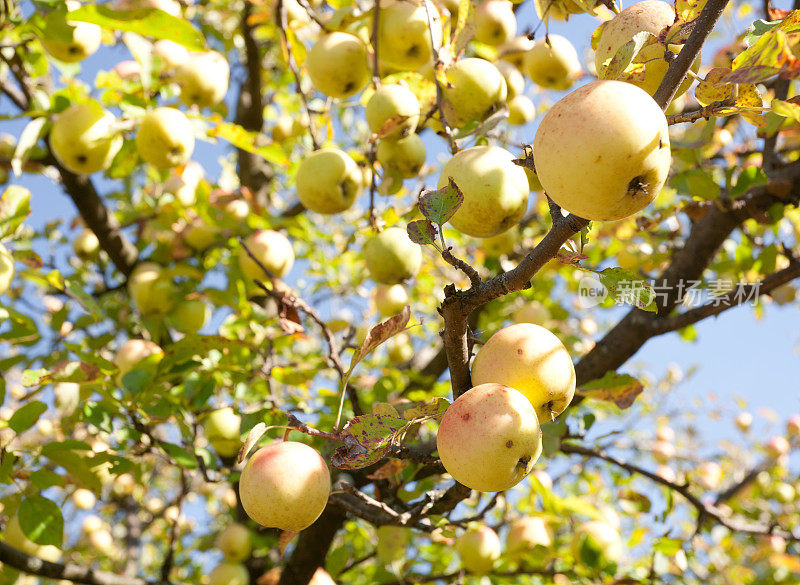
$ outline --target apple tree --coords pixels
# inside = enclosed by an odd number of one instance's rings
[[[0,182],[0,583],[284,585],[448,583],[623,584],[643,583],[766,584],[800,582],[800,500],[796,452],[800,444],[800,415],[765,424],[739,405],[665,406],[687,374],[674,367],[655,377],[633,359],[648,341],[663,335],[694,342],[698,324],[730,310],[754,314],[794,305],[800,268],[800,107],[796,93],[800,59],[800,7],[707,0],[647,0],[625,8],[610,0],[117,0],[107,3],[5,0],[0,6]],[[699,431],[693,417],[702,409],[736,423],[739,439],[722,442]]]

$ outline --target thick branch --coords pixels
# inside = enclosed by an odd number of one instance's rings
[[[314,524],[300,533],[294,551],[285,566],[281,574],[279,585],[307,585],[318,568],[324,565],[325,558],[335,536],[346,519],[346,513],[338,506],[329,502],[328,506]]]

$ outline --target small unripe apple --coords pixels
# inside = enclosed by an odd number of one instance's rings
[[[592,520],[579,525],[574,534],[572,545],[576,561],[595,567],[611,562],[619,562],[623,553],[623,545],[618,531],[608,523],[597,520]]]
[[[478,58],[465,58],[454,63],[446,72],[449,85],[443,88],[443,97],[446,102],[444,108],[447,121],[450,126],[459,128],[471,121],[482,121],[492,113],[507,98],[507,89],[502,75],[495,65],[488,61]]]
[[[151,164],[161,169],[168,169],[186,163],[191,156],[194,149],[195,139],[191,124],[186,116],[180,110],[169,107],[159,107],[146,114],[140,125],[136,138],[137,149],[142,159]]]
[[[330,475],[327,465],[317,451],[301,442],[283,441],[265,446],[250,457],[240,477],[239,487],[241,502],[248,516],[263,526],[278,528],[285,531],[299,532],[314,523],[326,506],[331,486]]]
[[[550,321],[551,317],[550,310],[540,302],[536,300],[531,300],[515,311],[512,318],[515,323],[530,323],[543,326]]]
[[[786,426],[787,434],[794,437],[800,436],[800,415],[792,415],[787,422]]]
[[[65,63],[76,63],[96,52],[100,46],[102,39],[102,30],[98,25],[90,23],[70,21],[63,12],[52,11],[46,14],[44,18],[44,33],[40,40],[45,50],[54,58]],[[72,39],[68,42],[57,39],[53,31],[57,29],[63,29],[66,24],[72,31]],[[80,6],[69,3],[68,8],[72,9]]]
[[[459,152],[445,164],[441,173],[438,187],[442,188],[448,184],[450,177],[454,180],[464,196],[463,203],[449,221],[454,228],[461,232],[474,237],[491,237],[506,231],[519,222],[526,210],[529,196],[528,181],[523,169],[512,162],[514,157],[507,151],[497,146],[476,146]]]
[[[131,339],[124,343],[118,350],[114,358],[114,363],[118,368],[118,382],[120,383],[123,376],[130,371],[134,369],[144,369],[153,372],[165,354],[159,345],[151,341],[138,339]]]
[[[515,66],[518,70],[523,71],[525,56],[533,47],[535,42],[527,37],[527,35],[521,35],[515,37],[498,48],[498,58],[508,62]]]
[[[501,543],[496,533],[489,526],[483,525],[475,529],[469,530],[456,539],[455,548],[461,559],[463,566],[471,573],[481,575],[489,572],[501,553]]]
[[[202,329],[209,320],[211,311],[209,305],[202,299],[196,298],[194,299],[186,299],[177,303],[168,316],[170,323],[176,331],[187,335],[196,333]]]
[[[10,252],[0,243],[0,295],[4,294],[9,289],[15,273],[14,261]]]
[[[390,172],[394,171],[403,179],[413,178],[418,176],[426,160],[426,150],[422,139],[416,134],[411,134],[405,138],[394,141],[380,140],[378,144],[376,155],[377,160],[386,171]]]
[[[475,40],[482,43],[493,46],[499,46],[512,40],[516,32],[517,24],[512,3],[507,0],[486,0],[478,4],[474,17],[475,27]]]
[[[293,265],[295,257],[291,242],[282,233],[272,230],[258,230],[246,238],[245,244],[250,251],[273,276],[282,277],[288,273]],[[248,280],[265,280],[269,277],[264,271],[250,256],[245,250],[241,250],[239,256],[240,268]]]
[[[386,84],[377,89],[366,104],[365,112],[367,122],[372,133],[377,134],[383,140],[396,140],[408,136],[415,131],[420,115],[420,104],[415,94],[405,86],[396,84]]]
[[[96,257],[100,248],[99,241],[94,232],[87,228],[84,228],[80,234],[78,235],[73,243],[73,250],[78,258],[85,261],[90,260]]]
[[[307,54],[305,66],[315,88],[326,95],[335,98],[343,98],[348,97],[360,91],[368,83],[370,75],[365,44],[358,38],[352,34],[341,32],[331,32],[320,37]]]
[[[350,208],[361,191],[362,174],[357,164],[348,154],[337,148],[327,147],[313,152],[304,158],[298,166],[295,180],[298,196],[302,204],[312,211],[325,214],[335,214]]]
[[[405,230],[397,227],[390,227],[369,239],[364,248],[364,256],[368,272],[373,280],[381,284],[397,284],[414,277],[419,270],[422,262],[421,247],[410,240]]]
[[[661,464],[665,464],[675,457],[676,449],[672,443],[664,441],[657,441],[652,448],[652,453],[655,460]]]
[[[373,292],[373,300],[376,308],[380,316],[385,317],[389,317],[398,314],[410,301],[408,294],[404,286],[399,284],[393,285],[378,285]]]
[[[376,552],[379,559],[385,564],[390,564],[404,560],[406,556],[405,551],[410,533],[409,529],[401,526],[392,526],[387,525],[381,526],[377,529],[377,541]]]
[[[64,167],[75,173],[88,174],[107,169],[123,143],[122,136],[114,132],[116,117],[95,101],[91,100],[87,102],[74,104],[59,114],[50,131],[49,142],[53,154]]]
[[[509,62],[504,60],[494,61],[494,64],[503,77],[506,83],[507,93],[507,99],[511,100],[516,96],[522,94],[524,87],[524,77],[518,68]]]
[[[249,573],[245,565],[238,563],[223,562],[214,568],[209,575],[208,581],[208,585],[249,585],[250,582]]]
[[[549,197],[567,211],[589,220],[604,221],[621,219],[640,211],[655,199],[665,182],[671,163],[671,155],[667,121],[662,111],[649,94],[637,87],[620,81],[595,81],[579,88],[555,104],[545,115],[537,130],[534,142],[534,157],[537,175]]]
[[[740,430],[744,432],[748,431],[751,426],[753,422],[753,417],[751,413],[747,412],[741,412],[735,419],[735,424]]]
[[[441,46],[443,35],[438,11],[434,5],[427,0],[412,2],[401,0],[390,0],[381,4],[378,31],[378,54],[382,63],[403,71],[414,71],[420,69],[433,59],[433,47],[437,49]],[[430,13],[433,27],[429,28],[428,13]],[[427,10],[423,2],[428,2]]]
[[[182,45],[170,40],[164,39],[159,39],[153,45],[152,54],[161,58],[164,64],[167,69],[175,69],[189,59],[189,51]]]
[[[175,287],[170,277],[161,266],[150,262],[144,262],[137,265],[129,277],[127,287],[133,305],[142,316],[157,316],[167,314],[172,308],[174,304]]]
[[[187,105],[196,105],[201,108],[214,106],[223,100],[228,88],[230,69],[227,61],[224,56],[215,51],[191,53],[188,59],[179,65],[175,72],[175,79],[180,87],[180,100]]]
[[[252,549],[252,543],[250,530],[242,524],[238,523],[230,524],[218,534],[215,540],[215,545],[224,555],[226,560],[230,562],[241,562],[250,557]]]
[[[512,125],[523,125],[532,121],[536,116],[536,109],[534,104],[531,99],[524,95],[518,95],[511,99],[508,104],[509,112],[508,123]]]
[[[241,446],[241,417],[235,413],[231,407],[224,407],[213,411],[206,416],[203,420],[203,426],[204,432],[208,441],[220,456],[231,457],[237,454]]]
[[[483,491],[504,491],[519,483],[531,470],[542,451],[541,431],[534,408],[524,395],[512,388],[497,383],[478,385],[464,393],[452,403],[443,416],[437,433],[437,448],[444,468],[455,480],[472,489]]]
[[[773,457],[780,457],[789,453],[792,448],[786,438],[781,436],[773,436],[766,446],[767,453]]]
[[[577,52],[569,40],[561,35],[551,34],[545,38],[536,41],[531,49],[525,54],[523,69],[534,83],[545,89],[553,89],[561,91],[569,89],[581,74],[582,69]]]
[[[552,547],[553,537],[552,531],[543,518],[539,516],[526,516],[515,521],[510,525],[506,540],[506,545],[505,550],[507,554],[514,555],[538,550],[538,547]]]
[[[572,361],[564,345],[553,333],[541,326],[529,323],[520,323],[500,329],[480,348],[474,360],[472,368],[472,384],[485,384],[490,382],[507,385],[521,392],[532,404],[541,423],[553,421],[569,404],[574,396],[576,379]]]

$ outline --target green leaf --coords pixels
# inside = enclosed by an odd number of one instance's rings
[[[397,441],[398,432],[409,424],[405,419],[384,415],[366,414],[352,419],[345,425],[340,434],[344,441],[344,446],[337,448],[330,459],[333,466],[342,469],[356,469],[368,466],[382,459],[391,445]]]
[[[454,180],[450,176],[448,185],[438,190],[425,192],[420,197],[418,203],[420,211],[427,219],[436,224],[442,225],[448,221],[456,212],[463,202],[464,198],[460,189],[456,184]]]
[[[585,384],[577,390],[578,394],[592,399],[612,402],[621,409],[626,409],[630,407],[644,388],[643,384],[633,377],[627,374],[618,374],[612,371],[608,371],[602,378],[594,380]]]
[[[160,447],[169,455],[181,466],[186,469],[196,469],[198,465],[196,458],[188,451],[181,446],[170,443],[160,443]]]
[[[653,549],[666,555],[671,556],[682,550],[682,546],[683,542],[679,539],[663,537],[654,542]]]
[[[556,421],[546,423],[541,425],[542,434],[543,456],[547,457],[551,457],[559,451],[562,437],[567,433],[566,423],[564,419],[560,419]]]
[[[22,175],[22,166],[28,159],[37,142],[45,133],[46,126],[48,122],[47,117],[41,117],[33,118],[25,127],[22,132],[17,143],[14,154],[11,161],[11,167],[16,176]]]
[[[9,485],[13,482],[11,475],[12,475],[14,463],[19,459],[12,453],[3,449],[0,449],[0,484],[5,485]]]
[[[105,6],[87,5],[68,13],[69,21],[89,22],[110,30],[136,33],[146,37],[171,40],[191,50],[200,51],[205,50],[205,39],[202,33],[193,27],[189,20],[169,14],[161,10],[151,8],[127,11],[111,10]]]
[[[729,194],[731,198],[737,197],[744,194],[748,190],[753,187],[761,185],[767,185],[768,179],[763,170],[759,167],[752,166],[744,169],[738,175],[735,186],[731,190]]]
[[[31,193],[28,189],[15,185],[11,185],[5,189],[0,198],[0,240],[6,237],[12,236],[18,229],[25,219],[30,213],[30,203]]]
[[[416,220],[411,222],[407,226],[407,231],[409,238],[411,241],[420,245],[436,245],[436,240],[438,233],[436,226],[430,220]]]
[[[459,0],[458,16],[454,33],[453,50],[454,56],[458,56],[464,50],[475,35],[476,27],[475,17],[478,0]]]
[[[37,487],[41,491],[54,486],[64,487],[65,483],[64,478],[60,475],[47,469],[39,469],[30,474],[31,483]]]
[[[22,532],[32,541],[41,545],[51,545],[60,547],[63,540],[64,522],[60,507],[54,502],[40,495],[31,495],[22,500],[17,514]]]
[[[717,198],[721,191],[720,187],[709,174],[700,169],[694,169],[681,173],[672,180],[672,184],[679,192],[707,200],[712,200]]]
[[[131,394],[136,395],[144,391],[150,386],[154,379],[154,373],[148,369],[141,369],[137,368],[125,373],[122,377],[122,384],[125,390]]]
[[[602,79],[609,79],[614,80],[619,79],[645,45],[652,39],[656,38],[652,33],[645,31],[641,31],[633,36],[631,40],[619,47],[615,54],[610,60],[607,66],[603,67],[598,72],[598,77]]]
[[[257,155],[272,163],[287,167],[289,166],[289,161],[281,145],[273,143],[259,146],[258,144],[261,140],[263,135],[257,132],[249,131],[237,124],[229,122],[225,122],[214,119],[208,119],[215,125],[207,131],[208,136],[222,138],[241,150]]]
[[[647,282],[628,270],[620,268],[608,268],[597,273],[602,283],[606,288],[610,296],[617,302],[628,304],[649,312],[657,312],[656,295]]]
[[[18,434],[20,434],[33,426],[38,420],[41,415],[47,410],[47,406],[43,402],[37,401],[33,401],[23,406],[14,413],[8,422],[8,426]]]
[[[779,25],[781,21],[768,21],[760,19],[753,22],[746,30],[743,39],[744,43],[748,47],[752,46],[757,39],[770,30]]]
[[[420,422],[420,419],[436,418],[444,414],[451,403],[444,397],[437,397],[426,403],[408,409],[403,412],[403,416],[406,420]]]

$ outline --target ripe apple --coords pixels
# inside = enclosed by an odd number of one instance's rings
[[[530,323],[518,323],[499,330],[482,346],[476,355],[472,368],[472,382],[477,385],[491,382],[506,385],[518,390],[529,400],[536,412],[539,421],[543,423],[554,420],[570,403],[575,391],[575,373],[572,361],[565,347],[555,335],[543,327]]]
[[[735,424],[740,430],[744,432],[748,431],[751,426],[753,422],[753,417],[751,413],[747,412],[741,412],[735,419]]]
[[[515,66],[518,70],[522,71],[524,66],[525,54],[532,49],[535,43],[525,35],[521,35],[515,37],[498,48],[498,58],[508,62]]]
[[[5,526],[3,537],[4,541],[9,545],[25,553],[39,558],[46,561],[57,562],[61,557],[61,550],[52,545],[40,545],[34,542],[27,537],[21,528],[17,514],[14,514]]]
[[[542,451],[541,431],[534,408],[524,395],[514,389],[500,384],[490,383],[477,385],[463,394],[452,403],[443,416],[437,433],[437,448],[444,468],[455,480],[472,489],[483,491],[504,491],[519,483],[531,470]]]
[[[357,37],[349,33],[333,32],[321,36],[309,51],[305,62],[305,66],[315,88],[326,95],[335,98],[343,98],[348,97],[360,91],[368,83],[370,76],[366,48],[363,42]]]
[[[509,114],[508,119],[508,123],[512,125],[523,125],[532,121],[536,116],[536,109],[532,100],[524,95],[517,95],[508,102]]]
[[[293,265],[295,257],[291,242],[282,233],[272,230],[259,230],[246,237],[245,244],[250,251],[273,276],[282,277],[288,273]],[[240,268],[248,280],[257,280],[263,281],[268,278],[261,267],[249,256],[245,250],[241,250],[239,257]]]
[[[406,288],[402,285],[398,284],[392,285],[378,285],[373,292],[373,301],[378,312],[381,317],[389,317],[398,314],[410,301]]]
[[[420,69],[433,59],[433,46],[437,49],[441,46],[443,35],[438,9],[428,0],[415,1],[401,0],[390,0],[386,2],[381,2],[378,32],[378,52],[381,63],[401,71],[412,71]],[[428,11],[430,14],[433,27],[428,27]],[[429,3],[427,11],[423,2]],[[432,37],[434,45],[430,45]]]
[[[73,243],[73,250],[77,257],[84,261],[90,260],[96,257],[100,248],[99,241],[94,232],[87,228],[84,228],[80,234],[76,238]]]
[[[0,243],[0,295],[4,294],[9,289],[15,273],[14,261],[10,252]]]
[[[245,565],[238,563],[223,562],[214,568],[209,575],[208,581],[208,585],[249,585],[250,582],[249,573]]]
[[[175,72],[175,78],[180,88],[180,100],[187,105],[196,105],[201,108],[212,107],[223,100],[228,88],[230,69],[227,61],[223,55],[215,51],[208,51],[204,52],[191,53],[188,59],[179,65]]]
[[[242,524],[238,523],[231,523],[222,530],[217,536],[215,540],[215,546],[224,554],[226,561],[233,562],[242,562],[250,557],[252,549],[252,543],[250,530]]]
[[[623,553],[623,545],[618,531],[608,523],[597,520],[592,520],[579,525],[574,534],[572,543],[573,553],[577,562],[595,567],[611,562],[619,562]]]
[[[443,96],[446,101],[444,109],[447,121],[450,126],[459,128],[471,121],[482,121],[492,113],[507,97],[506,85],[502,75],[495,65],[483,59],[477,58],[464,58],[455,63],[445,72],[449,85],[443,88]]]
[[[189,59],[189,51],[183,46],[173,41],[165,39],[159,39],[153,45],[152,54],[160,58],[163,62],[166,69],[175,69]]]
[[[146,114],[141,123],[136,138],[136,145],[141,158],[147,162],[161,169],[168,169],[186,163],[191,156],[194,149],[195,138],[191,124],[186,116],[180,110],[169,107],[159,107]]]
[[[500,557],[501,551],[500,541],[496,533],[489,527],[484,524],[474,529],[468,530],[456,540],[455,548],[461,559],[463,566],[471,573],[481,575],[490,572],[496,560]]]
[[[396,172],[402,179],[413,178],[418,176],[426,160],[426,151],[422,139],[416,134],[411,134],[405,138],[394,141],[380,140],[378,144],[376,155],[377,160],[387,172]]]
[[[236,222],[245,222],[250,215],[251,209],[249,202],[244,199],[233,199],[224,204],[222,208],[224,213],[232,220]]]
[[[138,339],[131,339],[124,343],[118,350],[113,361],[118,368],[118,375],[117,380],[120,385],[125,374],[134,369],[143,369],[147,371],[154,372],[158,364],[164,356],[164,353],[160,346],[151,341]]]
[[[527,302],[514,312],[512,318],[515,323],[529,323],[543,326],[551,320],[551,314],[549,309],[540,302],[536,300],[532,300]]]
[[[144,262],[137,265],[129,277],[127,287],[133,305],[142,316],[154,316],[165,315],[172,309],[174,302],[175,287],[170,277],[161,266],[150,262]]]
[[[671,155],[667,121],[662,111],[649,94],[637,87],[620,81],[595,81],[579,88],[556,103],[545,115],[537,130],[534,142],[534,159],[538,177],[550,198],[563,208],[583,218],[595,221],[618,220],[638,212],[655,199],[666,179],[671,163]]]
[[[569,89],[582,72],[582,68],[577,52],[569,40],[560,35],[552,34],[543,39],[536,41],[531,49],[525,54],[523,69],[534,83],[545,89],[553,89],[561,91]]]
[[[203,426],[204,432],[208,441],[220,456],[231,457],[237,454],[241,446],[241,417],[230,407],[225,407],[214,410],[203,419]]]
[[[464,201],[449,222],[456,229],[465,234],[476,237],[491,237],[506,231],[519,222],[526,210],[529,195],[527,178],[523,169],[512,162],[514,157],[504,149],[494,146],[476,146],[459,152],[443,167],[439,181],[439,189],[448,184],[449,177],[453,179],[463,193]]]
[[[367,269],[372,279],[381,284],[398,284],[413,277],[419,271],[422,261],[421,247],[410,240],[405,230],[397,227],[390,227],[369,239],[364,247],[364,256]]]
[[[392,84],[385,84],[375,91],[368,101],[365,109],[366,119],[371,132],[378,135],[383,140],[396,140],[410,135],[415,131],[420,115],[420,105],[418,99],[414,93],[404,85]]]
[[[676,449],[672,443],[664,441],[657,441],[652,448],[652,453],[655,460],[661,464],[665,464],[675,457]]]
[[[478,4],[474,17],[475,29],[474,40],[492,46],[499,46],[512,40],[516,32],[517,24],[512,3],[507,0],[486,0]]]
[[[361,191],[362,174],[358,166],[348,154],[337,148],[327,147],[313,152],[304,158],[298,166],[295,182],[299,199],[306,208],[322,214],[333,214],[342,212],[351,206]]]
[[[283,441],[264,446],[250,457],[241,475],[239,485],[241,503],[249,517],[263,526],[278,528],[285,531],[299,532],[311,525],[320,515],[327,504],[331,483],[327,465],[317,451],[305,444],[291,441]]]
[[[524,77],[518,68],[509,62],[504,60],[499,60],[494,62],[495,67],[499,70],[506,83],[507,93],[507,99],[511,100],[516,96],[522,93],[524,89]]]
[[[553,542],[553,535],[552,531],[543,518],[539,516],[526,516],[514,521],[510,526],[506,539],[506,545],[505,550],[507,554],[514,556],[540,549],[537,547],[551,547]]]
[[[401,526],[394,526],[387,525],[378,527],[377,532],[377,541],[376,552],[378,557],[383,563],[387,565],[404,560],[406,556],[405,551],[410,533],[409,529]]]
[[[595,54],[595,64],[599,79],[606,78],[605,73],[608,63],[615,55],[621,46],[630,41],[639,32],[650,32],[655,38],[650,38],[633,59],[633,67],[617,79],[631,83],[641,88],[652,96],[661,82],[669,66],[669,62],[662,58],[668,47],[658,42],[657,38],[664,28],[672,25],[676,18],[673,6],[660,0],[645,0],[627,8],[603,24]],[[684,93],[692,83],[692,77],[687,77],[676,92],[676,97]],[[669,49],[676,54],[680,52],[682,45],[669,45]],[[691,68],[695,73],[698,69],[700,62],[699,53]]]
[[[792,415],[787,422],[786,426],[787,434],[793,437],[800,436],[800,415]]]
[[[791,446],[785,437],[779,436],[773,436],[767,444],[766,447],[767,453],[771,456],[777,458],[788,454],[791,449]]]
[[[53,154],[63,166],[74,173],[87,174],[107,169],[124,142],[122,136],[114,132],[116,118],[96,101],[91,100],[84,103],[73,104],[58,115],[50,131],[49,142]]]
[[[168,316],[170,323],[175,330],[186,335],[196,333],[202,329],[209,320],[211,312],[209,305],[203,300],[198,298],[186,299],[177,303]]]
[[[102,30],[98,25],[84,22],[76,22],[68,20],[68,12],[52,11],[46,14],[44,18],[43,35],[40,39],[42,46],[53,58],[65,63],[76,63],[96,52],[100,46],[102,39]],[[72,30],[72,39],[68,41],[60,40],[54,31],[64,29],[66,23]],[[70,10],[80,7],[79,3],[68,2],[66,7]]]

